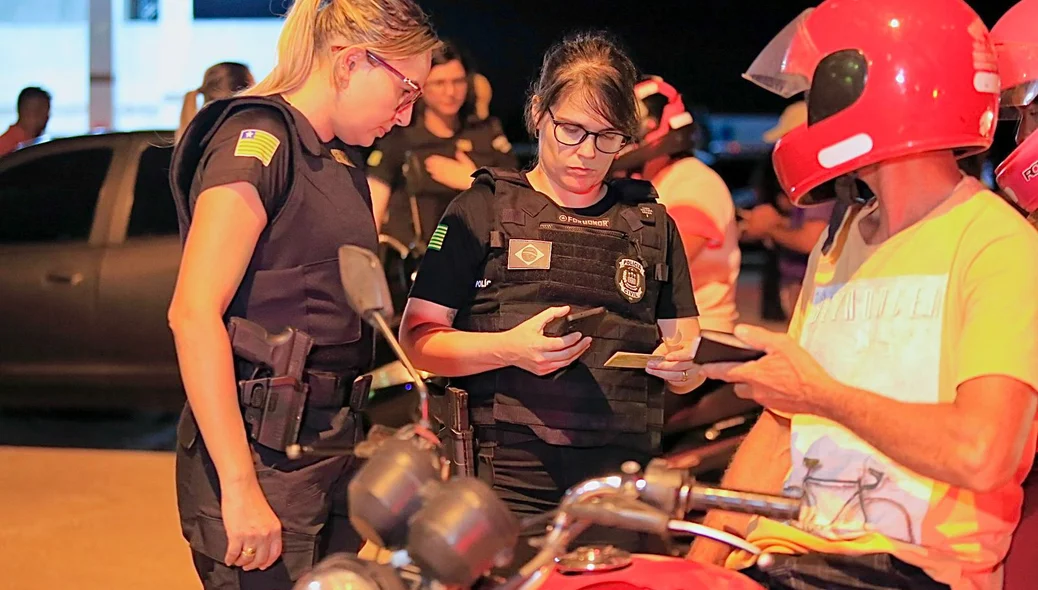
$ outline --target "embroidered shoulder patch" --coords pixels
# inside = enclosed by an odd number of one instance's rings
[[[445,238],[447,234],[448,226],[445,224],[439,224],[431,237],[428,245],[428,249],[437,251],[441,250]]]
[[[268,167],[280,144],[280,140],[272,134],[262,130],[254,129],[246,129],[241,132],[233,154],[238,157],[252,157],[257,159],[266,167]]]

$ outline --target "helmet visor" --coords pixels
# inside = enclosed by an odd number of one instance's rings
[[[803,12],[783,29],[761,52],[743,75],[744,78],[766,89],[785,98],[789,98],[809,89],[813,72],[820,58],[807,30],[806,22],[813,8],[809,8]]]
[[[1032,80],[1005,90],[1001,93],[1000,104],[1000,118],[1004,120],[1018,120],[1020,117],[1020,108],[1030,105],[1038,95],[1038,80]]]

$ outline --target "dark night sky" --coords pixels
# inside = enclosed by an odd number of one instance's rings
[[[504,120],[510,136],[521,137],[521,106],[527,88],[538,67],[543,51],[568,31],[584,28],[608,28],[625,42],[637,65],[645,72],[661,75],[681,91],[687,104],[695,104],[717,112],[778,112],[783,106],[783,100],[741,79],[740,75],[775,34],[805,8],[819,3],[801,0],[671,0],[663,2],[640,0],[417,0],[431,15],[440,35],[454,40],[466,47],[494,87],[493,112]],[[281,0],[195,0],[197,18],[222,10],[237,16],[261,16],[280,11]],[[1015,0],[967,0],[990,27]]]

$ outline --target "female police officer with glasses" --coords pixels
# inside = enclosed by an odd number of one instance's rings
[[[527,105],[528,130],[538,139],[538,162],[532,170],[482,169],[470,189],[455,198],[434,233],[403,316],[401,331],[404,346],[420,368],[445,377],[469,393],[480,447],[479,471],[518,515],[534,515],[553,509],[567,488],[588,477],[616,471],[624,460],[646,461],[659,452],[665,387],[684,394],[700,383],[689,347],[700,331],[682,240],[648,182],[633,180],[605,180],[610,166],[638,125],[634,88],[638,76],[629,58],[603,34],[581,34],[568,37],[548,51]],[[550,320],[601,306],[607,311],[589,332],[547,337],[542,332]],[[643,369],[607,368],[604,364],[616,351],[666,355]],[[621,531],[601,531],[606,541],[635,549],[637,538]],[[522,563],[532,550],[521,546],[513,563]]]
[[[349,145],[369,145],[393,126],[407,124],[430,67],[430,54],[438,43],[420,9],[409,0],[297,0],[288,15],[279,42],[278,64],[265,79],[239,97],[211,102],[194,117],[176,148],[171,176],[185,248],[169,315],[188,403],[177,436],[177,495],[183,533],[191,547],[195,567],[205,588],[287,588],[327,552],[357,550],[361,541],[346,518],[346,486],[353,463],[345,457],[290,462],[283,451],[288,444],[336,436],[355,437],[348,408],[354,378],[371,367],[374,335],[350,309],[338,278],[337,249],[345,242],[374,250],[378,245],[365,178]],[[307,334],[292,341],[301,347],[291,352],[305,389],[294,383],[275,385],[251,374],[264,364],[261,330],[246,330],[251,323],[272,334],[290,327]],[[301,412],[301,423],[274,419],[288,408]],[[252,334],[251,345],[241,354],[237,338]],[[276,386],[277,403],[265,403]],[[258,382],[239,389],[235,381]],[[227,324],[238,327],[229,339]]]

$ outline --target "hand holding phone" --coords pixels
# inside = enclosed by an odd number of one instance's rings
[[[725,332],[709,330],[701,330],[700,335],[696,342],[693,360],[697,365],[725,362],[743,363],[759,359],[765,355],[764,351],[753,348],[733,335]]]
[[[560,337],[571,333],[578,332],[585,336],[589,335],[595,332],[605,317],[607,310],[603,307],[598,307],[581,312],[571,313],[566,316],[552,320],[544,327],[543,335],[550,337]]]

